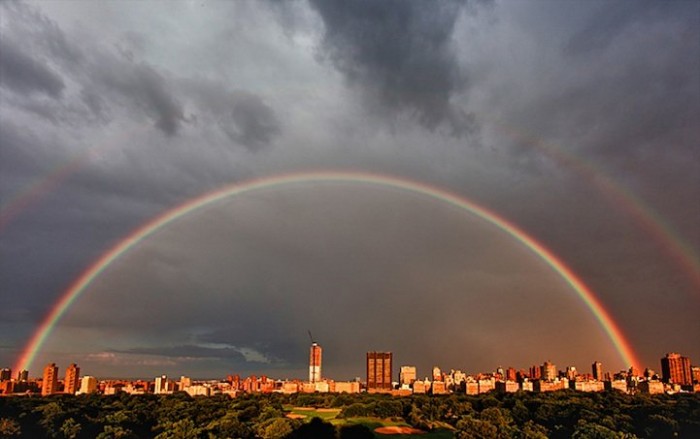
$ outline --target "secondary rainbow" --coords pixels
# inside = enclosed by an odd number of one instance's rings
[[[25,346],[15,366],[15,370],[30,369],[35,358],[55,326],[70,307],[88,287],[110,264],[163,227],[196,210],[230,197],[259,190],[297,184],[337,182],[372,185],[395,188],[439,200],[470,213],[493,225],[525,246],[554,270],[572,289],[590,310],[614,346],[625,365],[640,366],[638,357],[618,326],[589,287],[554,253],[513,223],[499,215],[461,196],[444,189],[423,183],[392,176],[355,172],[333,172],[323,171],[279,175],[232,184],[190,200],[158,216],[132,232],[87,268],[69,287],[55,304]]]

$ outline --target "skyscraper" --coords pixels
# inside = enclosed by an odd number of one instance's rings
[[[663,381],[667,383],[671,383],[683,385],[692,385],[692,379],[690,359],[677,353],[667,353],[665,357],[661,359],[662,377]]]
[[[310,349],[309,372],[309,381],[313,383],[322,381],[321,380],[322,350],[322,349],[316,342],[312,342]]]
[[[367,362],[367,390],[391,390],[392,386],[392,352],[368,352],[366,356]]]
[[[80,387],[80,379],[79,377],[80,369],[75,363],[71,363],[66,370],[64,385],[64,393],[71,394],[75,394]]]
[[[4,368],[0,370],[0,381],[9,381],[11,378],[12,370],[8,368]]]
[[[602,363],[601,363],[597,361],[593,363],[592,364],[592,372],[594,380],[601,381],[603,381]]]
[[[42,396],[50,395],[51,394],[56,393],[57,389],[58,379],[58,367],[53,363],[49,363],[44,369],[42,385]]]

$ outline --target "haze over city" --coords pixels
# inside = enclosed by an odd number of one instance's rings
[[[584,368],[599,360],[609,372],[629,368],[625,349],[638,357],[640,366],[656,368],[665,352],[680,352],[697,362],[700,357],[700,149],[700,3],[691,1],[383,1],[199,2],[1,2],[0,12],[0,367],[27,366],[36,377],[47,363],[78,364],[86,374],[105,377],[152,377],[166,374],[210,378],[254,373],[283,378],[307,376],[309,329],[324,347],[324,374],[343,380],[364,375],[363,357],[367,351],[393,351],[395,365],[410,364],[427,374],[435,365],[476,373],[500,366],[522,368],[545,361]],[[174,214],[142,236],[133,233],[168,211]],[[198,205],[192,200],[217,191],[222,198]],[[74,287],[84,273],[93,275],[80,291]],[[37,352],[26,350],[36,337]],[[46,317],[60,308],[54,323]]]

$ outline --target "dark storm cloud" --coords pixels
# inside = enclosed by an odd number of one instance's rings
[[[690,18],[696,22],[697,18],[697,6],[687,1],[668,2],[656,0],[643,0],[639,1],[604,2],[599,6],[599,11],[569,38],[564,47],[565,53],[573,55],[605,49],[617,38],[627,30],[630,24],[641,23],[647,28],[660,19],[666,19],[676,17],[683,19]]]
[[[0,53],[2,53],[2,62],[0,62],[0,82],[3,86],[17,93],[28,93],[40,92],[58,99],[65,87],[64,80],[44,62],[34,58],[19,48],[16,43],[4,35],[0,40]]]
[[[244,146],[250,151],[254,152],[270,144],[281,133],[281,127],[278,119],[273,109],[264,102],[261,97],[250,92],[239,90],[229,90],[223,83],[197,78],[183,81],[184,88],[193,94],[200,107],[226,135],[231,140]]]
[[[176,134],[182,123],[186,122],[183,106],[178,99],[169,81],[154,67],[145,63],[135,63],[127,59],[112,58],[107,63],[93,66],[99,70],[95,74],[100,84],[126,98],[155,120],[155,125],[167,135],[171,136]]]
[[[475,122],[472,116],[451,102],[452,95],[464,91],[468,85],[467,75],[456,60],[452,34],[456,21],[465,2],[459,1],[424,2],[411,0],[383,1],[379,2],[370,0],[336,1],[312,0],[311,4],[319,13],[325,25],[325,33],[322,46],[325,54],[352,85],[360,87],[369,101],[393,112],[407,112],[415,115],[422,125],[434,131],[440,124],[446,124],[454,135],[460,136],[475,130]]]

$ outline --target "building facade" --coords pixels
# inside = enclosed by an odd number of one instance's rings
[[[64,393],[71,394],[75,394],[79,390],[80,386],[80,379],[79,377],[80,369],[75,363],[71,363],[66,370],[64,385]]]
[[[391,390],[392,386],[392,352],[368,352],[366,356],[367,384],[367,390]]]
[[[677,353],[668,353],[665,357],[661,359],[662,378],[665,383],[672,383],[684,386],[688,386],[692,385],[692,377],[690,359]]]
[[[417,371],[415,366],[401,366],[400,371],[400,384],[410,386],[416,381],[417,377]]]
[[[603,376],[602,363],[597,361],[593,363],[592,364],[592,371],[593,379],[599,381],[603,381]]]
[[[315,342],[313,342],[310,348],[309,373],[309,382],[313,383],[320,382],[322,379],[321,373],[322,359],[322,348]]]
[[[53,394],[57,392],[58,382],[58,367],[53,363],[49,363],[44,369],[41,394],[44,396]]]

